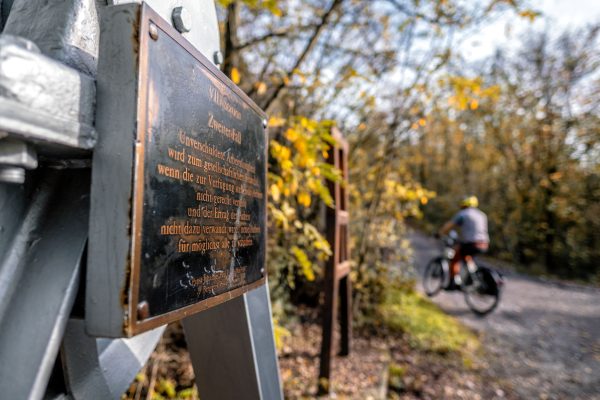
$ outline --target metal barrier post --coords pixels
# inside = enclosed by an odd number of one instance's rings
[[[197,385],[201,399],[283,399],[273,335],[268,287],[264,285],[237,298],[201,313],[186,318],[182,321],[184,328],[190,354],[196,375]]]

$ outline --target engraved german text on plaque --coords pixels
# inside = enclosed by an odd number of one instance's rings
[[[148,23],[159,32],[142,40],[140,55],[140,82],[138,112],[139,117],[135,161],[132,241],[132,295],[139,323],[182,310],[194,311],[226,300],[264,282],[266,198],[266,147],[264,125],[265,114],[208,61],[187,46],[182,45],[174,32],[151,18]]]

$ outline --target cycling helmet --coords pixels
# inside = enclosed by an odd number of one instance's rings
[[[468,196],[464,198],[463,198],[460,203],[461,208],[478,207],[479,204],[478,199],[476,196]]]

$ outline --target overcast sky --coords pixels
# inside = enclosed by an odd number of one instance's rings
[[[471,39],[465,41],[462,46],[463,54],[468,58],[475,59],[491,55],[496,47],[518,38],[518,36],[530,29],[542,30],[546,29],[551,32],[559,33],[568,28],[576,28],[600,21],[600,0],[531,0],[531,8],[544,14],[532,23],[527,19],[511,15],[507,15],[499,19],[492,24],[481,28],[478,34]]]

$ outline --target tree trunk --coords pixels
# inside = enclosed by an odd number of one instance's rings
[[[222,67],[223,72],[228,76],[231,76],[231,72],[233,68],[239,68],[239,40],[238,35],[239,19],[240,5],[238,1],[235,1],[227,6],[227,15],[225,23],[224,42],[224,61]]]

